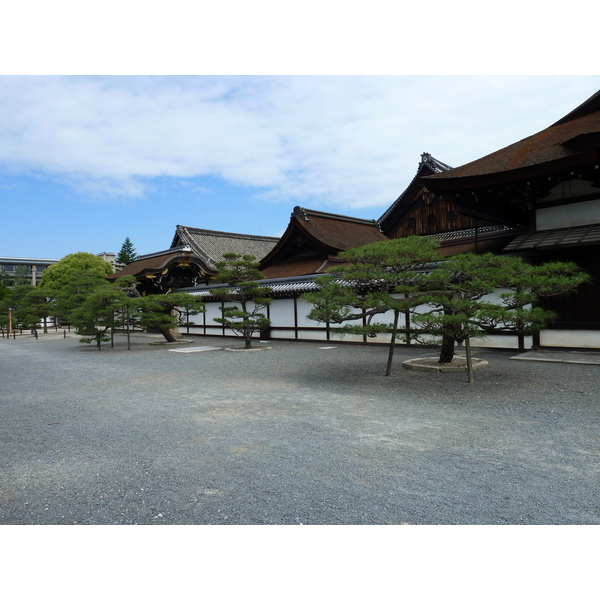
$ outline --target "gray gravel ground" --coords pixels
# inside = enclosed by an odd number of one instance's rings
[[[489,367],[475,372],[476,383],[467,384],[464,373],[427,373],[402,369],[400,361],[432,352],[419,348],[398,347],[393,376],[384,378],[386,347],[339,344],[335,349],[322,349],[326,344],[273,341],[261,352],[211,351],[180,353],[150,342],[159,339],[142,333],[134,336],[134,350],[127,352],[124,336],[118,336],[115,349],[105,348],[100,352],[71,336],[51,335],[0,341],[0,524],[600,524],[599,475],[600,366],[510,360],[511,352],[478,351],[477,356],[491,361]],[[233,347],[238,341],[197,337],[192,346]]]

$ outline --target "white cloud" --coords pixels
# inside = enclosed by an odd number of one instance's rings
[[[154,177],[194,178],[210,175],[253,189],[265,199],[324,206],[336,210],[389,205],[413,178],[422,151],[456,167],[536,132],[552,123],[597,91],[600,78],[493,77],[192,77],[0,77],[0,168],[12,172],[42,172],[75,188],[81,196],[141,198]]]

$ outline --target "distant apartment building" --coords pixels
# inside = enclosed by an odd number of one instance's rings
[[[0,257],[0,281],[10,288],[16,284],[30,284],[35,286],[39,284],[44,270],[48,267],[58,262],[58,259],[18,258],[16,257]],[[96,255],[111,265],[113,272],[116,270],[116,254],[109,252],[103,252]]]
[[[103,252],[96,255],[100,257],[101,258],[106,262],[110,264],[114,273],[117,269],[116,259],[116,255],[115,253],[107,252]]]
[[[58,262],[58,259],[45,259],[27,258],[5,257],[0,257],[0,277],[7,286],[12,286],[15,282],[37,286],[41,280],[42,273],[48,267]]]

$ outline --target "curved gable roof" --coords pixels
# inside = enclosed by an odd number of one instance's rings
[[[568,114],[557,121],[554,125],[558,125],[592,113],[600,111],[600,90]]]
[[[105,278],[112,281],[127,275],[133,275],[139,279],[149,275],[154,275],[180,265],[194,265],[199,272],[206,270],[204,263],[195,256],[189,246],[181,246],[167,250],[140,256],[137,260],[127,265],[119,271]]]
[[[296,207],[293,214],[298,228],[314,241],[333,252],[337,252],[360,246],[385,239],[375,220],[367,220],[327,213]]]
[[[188,244],[193,250],[205,263],[208,271],[216,273],[217,269],[215,263],[221,261],[224,253],[235,253],[255,256],[259,260],[269,253],[280,239],[275,237],[259,236],[216,231],[189,227],[178,225],[171,247]]]
[[[465,165],[436,174],[423,177],[422,181],[426,183],[427,187],[435,191],[461,189],[466,186],[473,187],[509,181],[515,181],[530,176],[543,175],[560,170],[589,164],[598,159],[597,151],[600,146],[600,91],[573,111],[549,127],[535,134]]]

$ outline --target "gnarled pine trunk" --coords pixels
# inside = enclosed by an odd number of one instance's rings
[[[442,341],[439,363],[451,363],[454,356],[455,348],[455,343],[454,339],[444,334]]]
[[[159,327],[161,328],[157,328],[160,333],[164,336],[167,342],[176,342],[177,340],[174,336],[171,330],[167,328]]]

